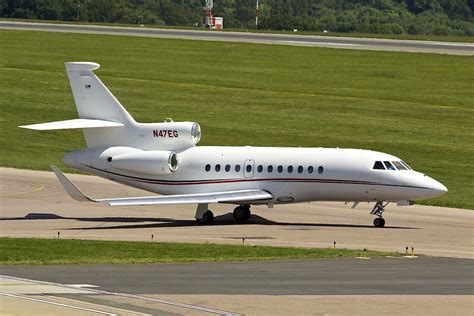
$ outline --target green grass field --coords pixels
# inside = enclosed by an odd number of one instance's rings
[[[474,58],[465,56],[363,51],[302,47],[192,41],[131,37],[16,31],[0,31],[0,73],[1,143],[0,166],[47,170],[50,163],[59,164],[64,153],[84,146],[81,131],[40,132],[18,129],[17,125],[77,118],[63,63],[67,61],[94,61],[103,65],[97,74],[138,121],[155,122],[171,116],[175,121],[186,120],[199,122],[203,131],[202,145],[243,145],[264,146],[345,147],[379,150],[399,156],[416,169],[442,181],[449,189],[449,193],[440,198],[424,201],[425,204],[469,208],[474,209],[474,172],[472,167],[474,152]]]
[[[338,258],[364,256],[364,250],[334,249],[330,248],[320,249],[295,248],[287,247],[250,246],[232,245],[206,244],[164,243],[112,241],[66,240],[20,238],[0,238],[0,264],[125,264],[158,263],[211,262],[236,261],[276,260],[299,259]],[[399,255],[398,253],[369,251],[365,254],[370,257]]]

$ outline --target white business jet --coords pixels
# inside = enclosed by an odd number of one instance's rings
[[[120,183],[160,194],[146,197],[92,199],[80,192],[55,166],[51,166],[67,193],[75,200],[108,204],[112,206],[182,204],[197,204],[195,219],[202,224],[211,224],[215,216],[207,206],[212,203],[237,204],[232,214],[237,221],[246,221],[250,216],[250,206],[258,204],[272,207],[276,204],[281,204],[316,201],[330,201],[353,202],[352,208],[360,202],[376,202],[371,214],[375,215],[374,227],[384,227],[385,221],[382,217],[386,205],[393,201],[400,206],[411,205],[413,201],[435,197],[447,193],[447,188],[439,182],[421,173],[415,171],[399,158],[385,153],[365,150],[330,148],[301,148],[196,146],[201,137],[200,125],[193,122],[173,122],[170,118],[161,123],[137,123],[94,73],[100,65],[90,62],[67,62],[65,66],[80,119],[29,125],[20,127],[37,130],[82,129],[87,143],[87,149],[67,153],[64,157],[65,165]]]

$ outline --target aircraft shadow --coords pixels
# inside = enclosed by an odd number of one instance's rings
[[[79,227],[69,228],[65,230],[103,230],[126,229],[131,229],[177,227],[181,227],[202,226],[194,220],[178,220],[170,218],[148,217],[65,217],[50,213],[30,213],[23,217],[1,217],[0,221],[21,220],[56,220],[61,219],[70,220],[74,220],[82,222],[131,223],[140,223],[129,225],[119,225],[100,227]],[[237,222],[233,219],[232,212],[227,214],[216,216],[212,226],[254,225],[269,225],[284,226],[294,230],[302,230],[321,227],[354,228],[375,228],[371,225],[346,224],[340,223],[336,224],[328,223],[310,223],[280,222],[269,220],[253,213],[249,220],[245,222]],[[413,227],[387,226],[383,229],[420,229]]]

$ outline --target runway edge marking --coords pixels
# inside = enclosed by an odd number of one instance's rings
[[[116,316],[116,314],[111,313],[104,311],[96,310],[78,306],[61,303],[51,301],[47,300],[30,297],[25,295],[8,293],[4,292],[0,292],[0,295],[10,297],[22,299],[42,303],[58,306],[68,308],[74,309],[91,312],[99,314],[107,315],[112,316]],[[1,276],[4,277],[6,276]],[[33,280],[28,280],[31,281]]]
[[[87,288],[87,291],[98,294],[108,295],[112,295],[129,298],[156,303],[173,306],[214,314],[226,316],[239,316],[240,314],[232,312],[220,310],[212,308],[195,305],[168,300],[139,295],[116,292]],[[73,286],[52,282],[35,280],[24,278],[16,277],[4,275],[0,275],[0,278],[10,279],[14,280],[31,282],[36,284],[49,285],[74,289],[78,288]],[[2,294],[14,295],[9,293],[0,292]],[[101,312],[108,315],[113,315],[113,314]]]

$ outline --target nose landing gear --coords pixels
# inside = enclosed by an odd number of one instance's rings
[[[377,218],[375,218],[373,223],[374,225],[374,227],[381,228],[385,226],[385,221],[383,217],[382,219],[382,215],[385,210],[385,208],[388,204],[390,202],[385,203],[385,204],[381,201],[380,201],[376,203],[370,214],[377,216]]]

